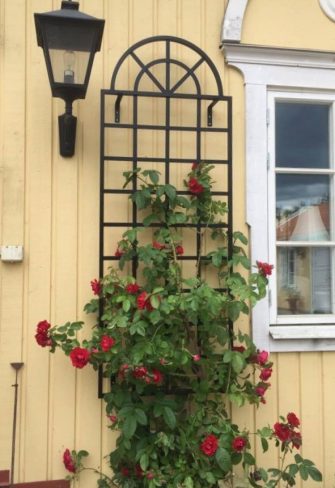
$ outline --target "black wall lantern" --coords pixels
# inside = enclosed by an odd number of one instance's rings
[[[75,147],[76,127],[76,117],[72,115],[72,101],[85,98],[93,62],[95,53],[100,50],[104,26],[104,21],[78,11],[79,3],[70,0],[62,2],[60,10],[37,14],[34,14],[38,46],[43,48],[50,84],[53,96],[64,99],[66,106],[65,113],[59,117],[60,154],[65,157],[73,156]]]

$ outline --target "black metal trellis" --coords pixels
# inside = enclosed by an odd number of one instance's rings
[[[106,195],[113,195],[119,197],[129,195],[137,189],[136,178],[132,183],[132,189],[112,186],[106,177],[106,171],[113,163],[121,175],[124,170],[123,165],[128,165],[134,171],[140,164],[163,163],[165,167],[164,171],[165,183],[170,183],[171,166],[175,164],[185,164],[205,162],[215,165],[224,165],[227,169],[227,176],[222,186],[211,194],[226,198],[229,210],[227,222],[219,225],[227,229],[229,256],[232,250],[232,98],[223,95],[222,84],[217,69],[209,57],[197,46],[186,40],[170,36],[157,36],[142,40],[131,47],[124,53],[116,65],[112,76],[110,90],[101,90],[101,128],[100,175],[100,248],[99,273],[101,278],[105,272],[105,265],[118,259],[114,254],[115,249],[106,249],[106,233],[108,229],[126,229],[143,226],[138,216],[136,205],[132,205],[131,214],[128,220],[109,219],[110,208],[105,203]],[[163,101],[165,112],[164,124],[140,123],[139,103],[142,99]],[[159,157],[152,155],[142,155],[139,150],[139,134],[143,132],[164,133],[164,153]],[[172,101],[193,101],[196,106],[195,115],[195,123],[190,125],[180,125],[172,124]],[[171,133],[188,133],[195,134],[195,142],[191,157],[176,157],[172,152]],[[202,139],[203,134],[211,133],[226,138],[225,153],[221,159],[207,158]],[[121,135],[125,129],[131,132],[129,148],[127,154],[118,154],[113,147],[108,147],[112,133]],[[121,70],[131,62],[138,68],[130,88],[118,88]],[[215,94],[204,93],[200,73],[201,69],[214,80]],[[132,101],[131,120],[123,123],[122,102],[124,98]],[[196,260],[201,252],[200,245],[200,234],[196,232],[195,254],[188,254],[178,257],[182,260]],[[190,66],[180,59],[173,58],[172,53],[186,48],[186,59],[196,59]],[[152,51],[163,49],[164,56],[148,60],[146,55],[142,52],[145,47]],[[219,126],[214,124],[215,120],[213,112],[214,105],[217,112],[221,110],[225,115],[225,123]],[[100,370],[99,379],[99,397],[103,397],[103,378]],[[190,93],[183,90],[191,80],[194,92]],[[196,228],[197,224],[178,224],[183,228],[191,227]],[[133,273],[136,277],[136,263],[133,262]],[[188,191],[179,190],[177,194],[189,194]],[[164,76],[158,76],[156,69],[160,69]],[[144,85],[149,82],[152,89],[148,90]],[[114,208],[114,215],[118,216],[118,209]]]

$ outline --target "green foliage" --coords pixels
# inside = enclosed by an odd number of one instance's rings
[[[114,473],[113,479],[102,476],[97,483],[100,488],[115,486],[126,488],[140,487],[193,488],[215,487],[219,481],[230,487],[236,465],[241,464],[244,469],[246,486],[273,488],[277,486],[294,486],[296,477],[318,481],[323,478],[312,462],[296,455],[294,464],[285,465],[285,456],[300,445],[299,422],[293,425],[286,419],[282,419],[281,428],[290,432],[284,441],[270,426],[259,429],[256,434],[265,453],[272,440],[281,448],[283,462],[280,468],[266,469],[259,467],[252,453],[249,439],[252,434],[233,424],[229,414],[229,401],[240,407],[248,403],[258,406],[263,403],[272,369],[267,351],[259,351],[248,335],[238,332],[234,323],[266,294],[267,274],[256,267],[254,272],[245,251],[248,239],[240,232],[233,232],[233,253],[228,256],[228,238],[224,224],[228,210],[225,203],[213,199],[211,193],[212,181],[210,165],[194,164],[185,185],[192,191],[189,197],[181,196],[171,184],[160,184],[158,171],[151,170],[125,172],[125,186],[137,178],[137,189],[130,198],[143,215],[143,226],[153,226],[153,243],[139,244],[139,229],[127,229],[118,245],[119,265],[121,269],[135,258],[141,269],[137,283],[134,276],[121,276],[114,268],[94,286],[98,297],[85,306],[85,312],[96,314],[102,310],[100,327],[93,327],[92,336],[81,344],[76,340],[76,331],[83,327],[80,322],[50,329],[51,352],[58,346],[73,359],[73,348],[82,348],[89,352],[88,362],[95,368],[103,367],[105,376],[113,380],[111,391],[105,395],[106,411],[111,421],[110,428],[119,432],[116,447],[108,458]],[[181,257],[185,253],[179,224],[202,224],[194,228],[202,250],[206,241],[214,240],[217,248],[202,258],[196,255],[193,277],[184,278]],[[217,287],[211,287],[200,275],[200,268],[206,268],[217,275]]]

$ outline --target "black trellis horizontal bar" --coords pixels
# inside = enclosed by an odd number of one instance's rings
[[[137,156],[136,159],[132,156],[117,156],[105,155],[103,158],[105,163],[106,161],[125,162],[145,162],[162,163],[166,163],[166,158],[154,157],[145,157]],[[197,162],[201,163],[214,164],[224,164],[228,165],[232,162],[228,159],[205,159],[189,158],[184,158],[169,158],[169,163],[189,163],[187,164],[193,163],[197,159]]]
[[[160,130],[162,131],[166,130],[166,126],[160,125],[138,124],[135,126],[132,124],[104,123],[105,128],[130,129],[134,129],[134,128],[142,130]],[[194,132],[220,132],[222,133],[229,132],[228,128],[219,127],[213,128],[215,127],[206,127],[198,128],[195,126],[169,126],[169,131],[178,131],[183,132],[181,131]]]
[[[196,255],[192,256],[188,255],[184,256],[183,254],[183,256],[179,256],[178,255],[177,260],[184,261],[197,261],[198,259]],[[103,256],[103,260],[106,261],[117,261],[121,258],[119,258],[115,256]],[[202,262],[206,261],[209,262],[210,260],[210,258],[205,257],[207,256],[203,256],[200,258]]]
[[[188,224],[176,223],[178,224],[173,224],[173,227],[180,228],[228,228],[228,224],[223,223],[209,224]],[[104,222],[102,227],[134,227],[132,222],[120,222],[122,223],[114,222]],[[143,223],[137,222],[135,227],[143,227],[150,228],[161,227],[163,223],[153,223],[147,226],[146,227]]]
[[[110,189],[104,189],[103,192],[105,194],[132,194],[133,192],[132,190],[128,190],[122,189],[124,190]],[[228,192],[226,191],[213,191],[210,193],[214,196],[228,196]],[[179,190],[181,191],[177,191],[177,195],[192,195],[192,193],[188,191]]]
[[[143,91],[119,90],[102,90],[101,93],[104,96],[115,96],[120,95],[124,96],[137,97],[161,98],[164,99],[168,98],[173,99],[175,98],[180,99],[198,100],[219,101],[229,101],[231,97],[227,96],[223,96],[207,94],[200,94],[178,93],[163,92]]]

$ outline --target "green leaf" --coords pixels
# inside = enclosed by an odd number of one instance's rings
[[[244,369],[245,363],[244,359],[243,358],[240,353],[237,352],[233,352],[232,360],[231,365],[232,363],[232,367],[236,374],[238,374]]]
[[[147,453],[143,453],[140,459],[140,465],[143,471],[146,471],[149,465],[149,457]]]
[[[311,478],[315,481],[320,482],[322,481],[322,475],[320,471],[314,466],[310,466],[312,467],[307,467],[308,473]]]
[[[189,476],[187,476],[184,480],[183,484],[182,486],[186,488],[193,488],[194,486],[192,478]]]
[[[299,466],[298,468],[297,464],[290,464],[288,467],[288,472],[291,477],[295,477],[299,470]]]
[[[131,304],[130,300],[127,299],[123,301],[122,307],[124,311],[124,312],[128,312],[130,310]]]
[[[174,413],[172,409],[168,407],[165,406],[163,409],[163,416],[164,420],[168,426],[172,429],[174,429],[176,425],[176,418]]]
[[[158,309],[160,304],[160,301],[157,295],[152,295],[150,298],[150,303],[154,309]]]
[[[123,433],[126,438],[129,439],[133,436],[136,430],[137,424],[136,418],[134,416],[130,415],[128,416],[127,416],[123,425],[122,428]]]
[[[174,200],[176,197],[176,191],[175,187],[169,184],[165,184],[167,185],[164,185],[164,190],[166,194],[170,200]]]
[[[77,458],[78,457],[80,458],[85,457],[89,455],[88,451],[84,450],[80,450],[77,454]]]
[[[232,465],[230,456],[229,452],[225,449],[221,447],[217,449],[215,456],[216,461],[219,466],[224,472],[228,472],[231,468]]]
[[[147,425],[147,417],[145,413],[142,409],[138,408],[135,408],[135,414],[137,422],[142,425]]]
[[[159,181],[159,176],[161,174],[157,171],[153,170],[148,170],[148,174],[150,179],[152,183],[156,185]]]
[[[296,454],[294,457],[296,463],[299,464],[303,462],[304,461],[300,454]]]
[[[309,475],[308,468],[302,464],[299,467],[299,471],[300,475],[303,480],[307,480],[308,478],[308,473]]]
[[[268,450],[269,446],[268,441],[264,438],[262,436],[261,441],[263,452],[266,452]]]
[[[233,233],[233,238],[235,241],[238,240],[244,244],[248,244],[248,240],[241,232],[237,231]]]
[[[159,219],[156,214],[151,214],[149,215],[143,219],[143,224],[144,226],[148,226],[152,224],[153,223],[155,223],[160,220]]]
[[[250,465],[255,465],[255,459],[249,452],[245,452],[243,458],[244,463]]]

